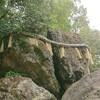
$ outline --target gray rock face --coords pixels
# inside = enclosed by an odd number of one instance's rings
[[[100,100],[100,70],[99,70],[97,71],[96,71],[92,73],[91,74],[84,77],[76,83],[73,83],[73,84],[65,93],[62,98],[62,100]]]
[[[82,78],[83,76],[88,74],[88,70],[89,70],[88,66],[89,64],[87,60],[84,55],[85,50],[83,49],[85,48],[79,48],[80,53],[82,57],[82,59],[79,59],[77,56],[75,49],[71,48],[65,48],[65,56],[61,58],[60,59],[59,50],[60,48],[57,46],[53,46],[52,44],[53,50],[53,56],[52,56],[44,42],[38,40],[38,46],[31,46],[28,44],[27,48],[25,47],[21,44],[21,47],[18,45],[16,41],[15,46],[16,44],[15,48],[11,48],[9,52],[5,53],[2,58],[1,64],[2,69],[0,72],[0,73],[4,71],[2,70],[8,69],[9,72],[11,70],[17,72],[22,73],[22,75],[26,77],[30,77],[36,84],[43,87],[55,95],[55,96],[60,98],[67,88],[69,88],[70,85],[75,82]],[[59,42],[71,44],[80,44],[84,43],[82,39],[78,34],[72,33],[66,33],[59,31],[52,31],[48,32],[47,38]],[[27,45],[26,43],[23,44]],[[25,49],[20,48],[22,47]],[[29,42],[30,41],[26,42],[29,43]],[[60,93],[59,91],[60,89]]]
[[[2,61],[2,65],[4,69],[7,69],[8,68],[15,71],[16,73],[16,71],[23,74],[24,76],[32,78],[33,81],[40,86],[44,87],[45,88],[51,92],[52,93],[56,95],[58,95],[59,91],[59,85],[57,80],[54,74],[55,69],[54,71],[53,61],[52,57],[46,46],[42,41],[37,41],[39,42],[39,46],[28,46],[29,51],[25,52],[25,48],[24,51],[22,51],[16,48],[17,49],[11,49],[9,53],[5,54],[5,55]]]
[[[13,78],[13,77],[11,78],[6,78],[0,79],[0,100],[56,100],[56,98],[49,92],[43,88],[38,86],[33,82],[32,81],[31,79],[23,77],[17,77]]]
[[[56,75],[59,81],[62,88],[65,89],[69,87],[69,85],[77,81],[85,75],[89,74],[88,71],[89,70],[88,66],[89,64],[87,60],[84,55],[85,52],[85,48],[79,48],[79,51],[82,57],[82,59],[79,59],[77,56],[76,52],[74,48],[65,48],[65,56],[62,58],[60,58],[59,51],[60,48],[57,46],[55,46],[51,45],[53,46],[53,50],[54,54],[53,58],[56,71]],[[77,34],[73,33],[66,33],[56,30],[57,31],[53,30],[55,31],[51,30],[53,31],[49,31],[47,37],[52,40],[63,43],[70,44],[83,44],[84,42],[81,37]]]

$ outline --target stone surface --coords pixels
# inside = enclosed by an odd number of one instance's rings
[[[80,80],[76,83],[73,83],[73,84],[65,93],[62,98],[62,100],[100,100],[100,68],[99,70],[94,72],[89,75],[85,76]]]
[[[31,79],[23,77],[12,77],[10,78],[6,78],[0,79],[0,100],[56,100],[56,98],[49,92],[43,88],[36,85]]]
[[[23,51],[21,48],[20,48],[16,46],[16,47],[14,50],[13,48],[9,51],[10,52],[5,54],[2,60],[2,65],[4,70],[8,68],[10,70],[14,70],[12,71],[18,72],[22,74],[22,76],[24,76],[32,78],[32,79],[36,84],[45,88],[57,96],[59,92],[59,84],[54,74],[55,69],[54,68],[52,56],[46,47],[45,43],[42,43],[44,42],[38,40],[39,44],[38,45],[40,46],[28,46],[25,50],[25,47]]]
[[[64,90],[69,87],[69,85],[77,81],[83,77],[83,75],[85,75],[89,74],[89,66],[88,68],[89,64],[86,58],[85,57],[85,48],[79,48],[79,51],[82,57],[82,59],[79,59],[77,56],[77,54],[74,48],[65,48],[65,56],[61,58],[60,59],[59,50],[60,48],[57,46],[52,45],[54,54],[53,58],[54,62],[55,68],[57,79],[58,79],[60,84],[62,88],[62,90]],[[63,43],[70,44],[83,44],[84,42],[80,36],[78,35],[80,34],[72,33],[65,33],[61,31],[57,30],[51,30],[47,32],[49,33],[48,34],[47,37],[52,40]]]
[[[62,96],[66,89],[70,87],[72,83],[76,82],[77,81],[83,77],[85,75],[89,74],[89,67],[88,69],[89,64],[87,59],[85,57],[85,50],[84,48],[80,48],[79,50],[82,57],[82,59],[79,59],[74,48],[65,48],[65,56],[61,58],[60,59],[59,50],[60,48],[57,46],[52,45],[53,49],[53,57],[47,48],[46,43],[45,43],[39,40],[38,41],[38,46],[30,46],[34,44],[33,42],[27,41],[27,43],[23,43],[23,42],[19,40],[20,41],[15,41],[15,48],[11,48],[9,51],[9,52],[4,53],[0,62],[0,77],[4,70],[6,72],[11,70],[12,71],[18,72],[22,74],[22,76],[30,77],[36,84],[43,87],[52,93],[57,97],[59,98]],[[48,32],[47,37],[48,38],[55,41],[64,43],[73,44],[81,44],[85,42],[82,39],[78,34],[72,33],[65,33],[61,31],[57,30],[53,30]],[[19,46],[20,44],[22,46]],[[18,44],[19,42],[19,45]]]

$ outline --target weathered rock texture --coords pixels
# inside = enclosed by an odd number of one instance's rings
[[[67,90],[62,98],[62,100],[100,100],[100,70],[96,71],[87,76],[84,77],[76,83],[72,83],[74,84]]]
[[[79,51],[82,57],[82,59],[79,59],[77,56],[76,52],[74,48],[65,48],[65,56],[62,58],[60,58],[59,51],[59,47],[57,46],[53,46],[52,44],[54,56],[53,57],[55,68],[57,78],[59,81],[63,91],[64,89],[68,88],[69,84],[71,84],[77,81],[84,75],[88,74],[89,68],[88,69],[89,65],[88,67],[89,64],[86,58],[85,57],[85,48],[79,48]],[[52,40],[59,42],[70,44],[83,44],[84,42],[80,36],[78,35],[80,34],[70,33],[66,33],[59,31],[55,31],[55,30],[53,31],[49,31],[47,37]]]
[[[27,77],[33,78],[32,79],[33,81],[40,86],[41,86],[45,88],[51,92],[52,93],[56,95],[58,95],[59,91],[59,85],[57,80],[54,74],[54,70],[52,57],[49,52],[47,48],[46,47],[45,43],[41,42],[43,41],[37,41],[39,42],[39,46],[27,46],[29,47],[23,50],[23,51],[17,47],[14,49],[13,48],[9,51],[10,52],[5,54],[3,59],[2,60],[2,65],[4,69],[7,69],[8,68],[16,72],[16,71]],[[26,50],[27,49],[29,50]]]
[[[17,77],[13,78],[13,77],[11,78],[6,78],[0,79],[0,100],[56,100],[56,98],[49,92],[43,88],[38,86],[33,82],[32,81],[31,79],[23,77]]]
[[[82,57],[82,59],[79,59],[74,48],[65,48],[65,56],[62,58],[60,58],[59,51],[59,47],[57,46],[52,45],[53,49],[53,56],[52,56],[44,42],[38,40],[38,46],[30,46],[31,42],[30,44],[28,40],[27,43],[29,44],[23,43],[23,42],[19,40],[18,42],[18,39],[15,43],[15,48],[11,48],[9,51],[9,52],[3,54],[1,61],[1,68],[0,66],[1,71],[0,72],[2,72],[8,69],[7,71],[11,71],[10,70],[17,72],[22,73],[23,76],[29,77],[38,85],[43,87],[53,93],[57,98],[59,94],[61,95],[58,97],[61,97],[65,90],[73,83],[79,80],[83,75],[87,75],[88,73],[88,64],[89,64],[84,54],[85,53],[85,49],[84,48],[80,48],[79,50]],[[83,42],[82,38],[77,34],[73,33],[66,33],[59,31],[49,31],[47,37],[48,38],[55,41],[64,43],[73,44],[82,44]],[[18,44],[19,42],[19,46]],[[32,43],[33,45],[33,42]],[[60,92],[59,91],[60,89]]]

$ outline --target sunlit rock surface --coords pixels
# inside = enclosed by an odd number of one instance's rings
[[[49,92],[43,88],[36,85],[31,79],[23,77],[13,77],[11,78],[6,78],[0,79],[0,100],[56,100],[56,98]]]
[[[61,100],[100,100],[100,68],[99,70],[92,73],[91,74],[84,77],[82,79],[75,83],[73,83],[73,85],[66,91]]]

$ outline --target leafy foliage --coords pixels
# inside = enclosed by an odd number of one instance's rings
[[[6,0],[8,1],[6,5],[6,3],[4,4],[5,8],[9,11],[8,12],[5,17],[1,20],[0,21],[0,32],[4,34],[5,33],[7,32],[8,33],[16,31],[16,32],[21,31],[30,31],[34,33],[37,33],[46,31],[47,27],[48,29],[49,16],[48,18],[49,14],[49,9],[47,9],[47,4],[48,6],[49,2],[45,0],[40,1],[42,2],[35,0],[19,0],[21,1],[15,0]]]
[[[18,73],[12,71],[10,71],[6,73],[5,77],[11,77],[22,76],[20,75],[22,74]]]
[[[70,21],[70,19],[69,18],[73,8],[73,2],[70,0],[53,0],[51,11],[51,28],[56,29],[65,30],[63,31],[68,31],[69,32],[71,28]]]

